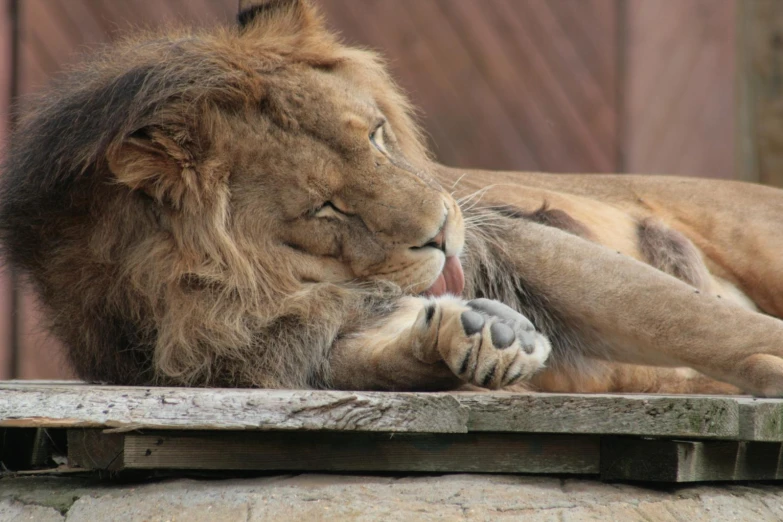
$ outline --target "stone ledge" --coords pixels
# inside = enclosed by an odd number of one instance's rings
[[[587,480],[521,477],[503,475],[375,476],[304,474],[245,479],[211,480],[172,479],[145,485],[100,485],[76,478],[0,478],[0,520],[66,520],[70,522],[111,520],[200,521],[325,520],[408,521],[413,520],[511,520],[573,522],[619,520],[631,522],[663,522],[732,520],[754,522],[783,520],[783,488],[771,486],[683,487],[662,491],[621,484],[607,484]],[[76,497],[71,506],[64,506],[62,500]]]

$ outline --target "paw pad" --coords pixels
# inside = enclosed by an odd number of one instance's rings
[[[478,299],[468,302],[453,298],[440,298],[435,300],[429,300],[419,315],[418,324],[424,326],[423,337],[427,341],[414,344],[419,353],[420,360],[431,363],[439,360],[445,362],[454,374],[466,382],[491,389],[502,388],[532,375],[544,365],[551,348],[547,339],[536,331],[532,323],[520,313],[501,303],[485,299]]]
[[[485,322],[484,317],[479,313],[471,311],[464,311],[461,316],[461,321],[464,332],[467,336],[471,336],[479,332],[483,329]]]
[[[492,342],[496,348],[501,349],[509,347],[515,340],[516,336],[512,328],[502,323],[494,323],[490,328],[491,338],[492,336]]]

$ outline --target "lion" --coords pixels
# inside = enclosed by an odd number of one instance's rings
[[[761,396],[783,396],[783,191],[739,182],[631,175],[561,175],[460,170],[439,165],[430,157],[408,101],[375,53],[342,44],[309,0],[275,0],[245,7],[237,27],[137,35],[107,49],[59,81],[34,105],[14,136],[3,178],[0,209],[4,255],[9,265],[25,275],[44,305],[52,333],[64,342],[72,368],[86,381],[112,384],[365,390],[449,390],[464,387],[560,392],[750,393]]]

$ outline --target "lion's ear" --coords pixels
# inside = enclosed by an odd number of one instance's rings
[[[116,180],[134,190],[141,190],[161,204],[178,209],[199,209],[209,196],[208,191],[214,184],[209,179],[215,176],[213,172],[207,172],[205,166],[199,165],[192,152],[161,131],[144,129],[136,132],[111,149],[107,155],[109,168]]]
[[[278,35],[299,36],[311,36],[326,33],[321,17],[314,5],[308,0],[240,0],[237,18],[239,26],[249,35],[258,34],[267,34],[271,31]]]

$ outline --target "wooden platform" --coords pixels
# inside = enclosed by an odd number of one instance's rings
[[[188,470],[531,473],[594,476],[609,480],[669,482],[783,480],[783,401],[747,397],[474,393],[374,393],[354,392],[110,387],[68,382],[0,382],[0,459],[6,471],[20,473],[141,470]]]

